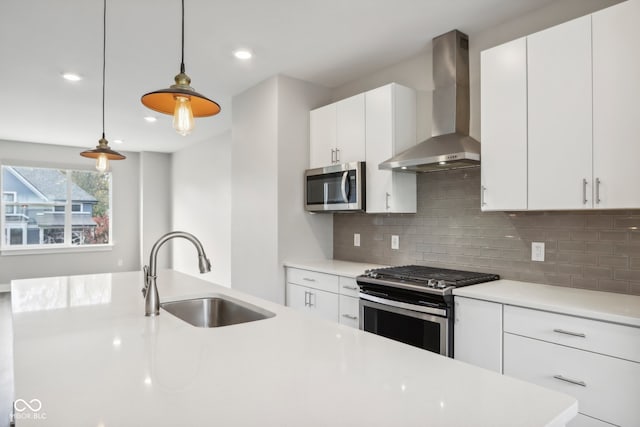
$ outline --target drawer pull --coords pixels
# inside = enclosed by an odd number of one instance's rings
[[[354,286],[343,286],[344,289],[351,290],[358,290],[358,287]]]
[[[561,375],[554,375],[553,378],[566,382],[576,385],[580,386],[585,387],[587,386],[585,382],[584,381],[576,380],[569,378],[567,378]]]
[[[357,318],[357,316],[353,316],[348,314],[343,314],[342,317],[353,320],[356,320]]]
[[[586,335],[583,333],[571,332],[573,331],[568,331],[561,329],[553,329],[554,332],[567,335],[584,338],[586,338]]]
[[[310,278],[304,277],[303,279],[304,281],[315,282],[316,280],[312,278]]]

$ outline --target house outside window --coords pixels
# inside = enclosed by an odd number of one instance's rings
[[[0,229],[0,245],[3,251],[17,249],[68,248],[82,246],[107,245],[111,243],[111,174],[92,171],[21,166],[13,165],[2,165],[2,215]]]

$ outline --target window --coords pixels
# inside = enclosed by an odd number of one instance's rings
[[[93,245],[110,244],[111,228],[110,214],[111,210],[111,174],[92,171],[34,167],[10,165],[2,165],[1,170],[2,201],[1,234],[1,250],[22,249],[65,248]]]

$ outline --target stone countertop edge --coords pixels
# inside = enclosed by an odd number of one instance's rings
[[[510,305],[570,315],[636,327],[640,327],[640,296],[556,286],[509,280],[500,280],[458,288],[453,291],[454,295]]]
[[[284,266],[288,267],[314,271],[351,278],[355,278],[365,272],[365,270],[388,267],[385,265],[366,263],[329,259],[316,259],[312,260],[288,260],[284,262]]]

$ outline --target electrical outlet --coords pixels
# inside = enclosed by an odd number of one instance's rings
[[[391,249],[399,250],[399,236],[397,235],[392,235],[391,238]]]
[[[531,253],[531,260],[534,261],[544,261],[545,251],[545,243],[543,242],[532,242]]]
[[[360,234],[358,233],[354,233],[354,240],[353,244],[355,247],[359,247],[360,245]]]

